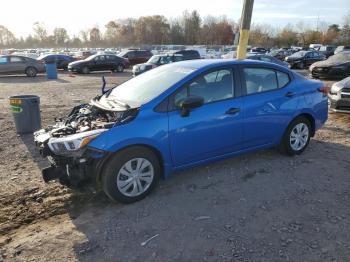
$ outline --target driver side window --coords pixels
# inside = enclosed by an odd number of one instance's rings
[[[192,96],[198,96],[204,98],[204,103],[208,103],[222,100],[235,97],[234,96],[233,73],[231,69],[220,69],[222,70],[213,71],[200,76],[196,78],[178,92],[175,96],[174,102],[177,108],[185,98]]]

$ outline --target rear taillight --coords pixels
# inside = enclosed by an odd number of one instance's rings
[[[329,87],[325,86],[323,87],[321,87],[317,89],[317,91],[323,93],[325,95],[327,95],[329,91]]]

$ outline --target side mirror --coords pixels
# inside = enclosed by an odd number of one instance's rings
[[[204,100],[202,97],[196,96],[191,96],[185,99],[184,99],[180,105],[181,109],[181,113],[180,113],[182,117],[186,117],[189,116],[189,113],[192,109],[200,107],[204,104]]]

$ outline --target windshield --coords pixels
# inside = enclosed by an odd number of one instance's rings
[[[97,57],[99,55],[92,55],[90,56],[85,59],[86,61],[90,61]]]
[[[141,105],[153,99],[162,93],[170,87],[188,75],[195,69],[178,66],[172,64],[153,69],[134,78],[127,81],[113,89],[109,97],[126,103],[137,104]]]
[[[158,56],[152,56],[147,62],[147,63],[156,64],[158,63],[160,57]]]
[[[291,55],[291,57],[301,57],[305,56],[307,52],[305,51],[301,51],[297,52]]]
[[[118,53],[118,56],[122,57],[130,51],[122,51]]]

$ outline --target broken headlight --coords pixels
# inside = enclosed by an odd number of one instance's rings
[[[65,155],[79,150],[83,148],[90,142],[99,135],[103,132],[107,130],[108,129],[98,129],[80,133],[78,133],[64,137],[56,138],[51,138],[48,143],[48,145],[51,151],[58,155]]]

